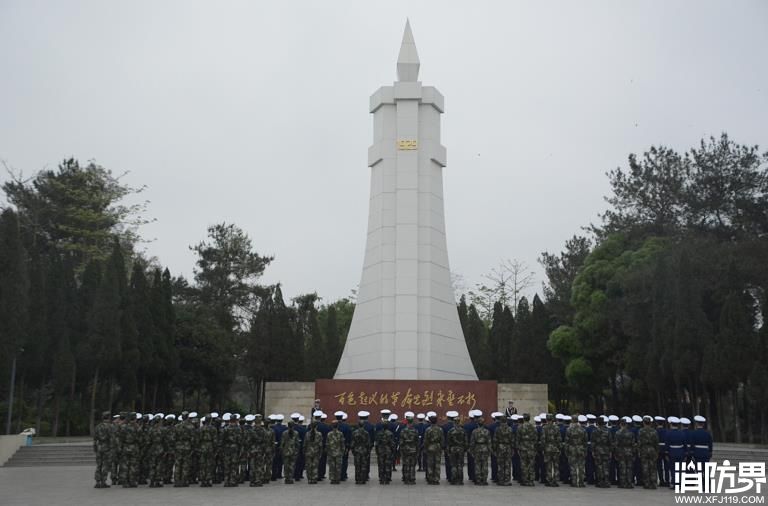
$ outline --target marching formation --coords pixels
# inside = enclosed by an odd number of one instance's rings
[[[204,488],[221,483],[228,488],[247,482],[255,488],[280,479],[289,485],[305,478],[310,485],[324,480],[327,472],[331,485],[346,481],[350,454],[353,458],[355,483],[361,485],[369,482],[371,454],[376,456],[379,484],[388,485],[400,461],[403,484],[416,484],[416,473],[424,470],[427,484],[440,484],[442,461],[450,485],[464,485],[464,467],[469,480],[476,485],[488,485],[489,479],[500,486],[510,486],[513,480],[524,486],[533,486],[537,481],[551,487],[565,482],[576,488],[593,484],[603,489],[615,484],[621,488],[674,486],[674,463],[707,462],[711,458],[713,441],[702,416],[695,416],[693,425],[688,418],[639,416],[630,417],[550,414],[530,415],[491,413],[492,422],[486,424],[481,411],[472,409],[464,422],[457,411],[448,411],[441,425],[435,412],[425,414],[404,413],[404,419],[384,408],[379,423],[369,422],[370,413],[360,410],[356,427],[347,423],[347,414],[338,410],[330,424],[322,411],[314,411],[308,426],[300,413],[293,413],[287,423],[281,414],[267,416],[211,413],[201,418],[194,411],[175,414],[103,413],[102,422],[95,428],[96,489],[118,484],[128,488],[140,485],[186,487],[195,483]]]

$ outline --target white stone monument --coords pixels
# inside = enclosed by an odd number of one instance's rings
[[[440,144],[440,115],[444,110],[444,99],[438,90],[417,81],[420,64],[410,25],[407,21],[397,64],[397,80],[393,86],[383,86],[370,97],[370,111],[374,116],[374,143],[369,149],[368,164],[371,169],[370,203],[366,251],[356,307],[344,350],[334,379],[351,379],[477,380],[477,376],[471,362],[459,320],[451,283],[446,241],[443,197],[442,170],[446,165],[446,148]]]

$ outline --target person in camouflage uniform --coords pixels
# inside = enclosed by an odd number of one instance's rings
[[[484,421],[482,417],[477,419],[478,427],[472,433],[469,444],[469,452],[472,456],[475,462],[475,485],[488,485],[488,461],[490,454],[491,434],[484,425]]]
[[[613,447],[612,434],[606,426],[607,418],[603,416],[597,418],[597,426],[592,435],[592,449],[595,465],[595,470],[596,486],[599,488],[610,488],[609,475],[610,460]]]
[[[115,485],[119,484],[119,476],[120,478],[119,465],[121,456],[119,436],[118,436],[121,425],[125,422],[125,413],[113,416],[111,430],[112,444],[111,442],[112,450],[110,476],[111,484]]]
[[[287,430],[282,433],[280,445],[281,456],[284,468],[284,479],[286,484],[294,484],[294,479],[295,464],[300,448],[299,433],[295,430],[293,421],[289,421]]]
[[[261,487],[263,483],[265,471],[265,457],[268,443],[268,437],[267,430],[264,426],[263,420],[261,415],[257,413],[254,417],[253,431],[251,435],[252,439],[251,452],[249,456],[250,478],[250,486],[255,487]]]
[[[445,444],[443,431],[441,427],[437,425],[437,414],[431,411],[427,414],[430,425],[426,430],[424,436],[424,450],[426,453],[426,480],[428,484],[438,485],[440,481],[441,457]]]
[[[304,436],[303,453],[304,451],[304,463],[307,475],[307,480],[308,484],[317,484],[318,480],[319,467],[320,463],[320,458],[323,451],[323,436],[318,429],[318,425],[320,422],[320,418],[318,415],[311,423]]]
[[[153,415],[145,414],[137,421],[137,426],[139,437],[139,459],[139,469],[137,481],[139,485],[147,484],[149,472],[149,447],[150,443],[149,438],[149,429],[150,417]]]
[[[513,448],[515,446],[513,430],[508,424],[505,416],[501,413],[497,413],[497,418],[498,425],[494,432],[492,443],[492,454],[495,456],[497,468],[497,485],[502,486],[511,486],[511,467]]]
[[[147,451],[148,457],[148,472],[149,486],[153,488],[162,487],[163,468],[165,453],[163,429],[163,418],[161,413],[154,416],[147,433],[148,447]]]
[[[275,456],[276,448],[276,436],[274,431],[271,426],[274,421],[270,419],[268,424],[264,428],[266,433],[264,437],[265,441],[264,452],[263,473],[261,481],[262,484],[268,484],[271,482],[272,472],[273,471],[272,466]]]
[[[94,434],[93,448],[96,455],[95,488],[110,488],[106,482],[108,474],[111,468],[112,455],[113,451],[113,437],[112,433],[111,414],[108,412],[102,412],[102,421],[95,427]]]
[[[175,415],[170,414],[165,417],[166,422],[162,428],[163,440],[163,446],[165,450],[163,469],[163,480],[164,484],[171,484],[173,481],[173,472],[175,460],[174,449],[175,445],[174,432]]]
[[[419,436],[418,432],[414,426],[414,413],[409,411],[405,413],[406,426],[400,431],[399,438],[399,448],[402,464],[402,480],[404,484],[412,485],[416,483],[416,469],[419,441]]]
[[[359,419],[358,426],[352,433],[351,448],[354,460],[355,474],[355,483],[359,485],[364,484],[367,480],[370,457],[370,449],[371,443],[369,434],[365,427],[365,423],[369,413],[361,410],[358,414]]]
[[[240,447],[242,443],[242,432],[236,419],[228,413],[225,413],[223,420],[226,424],[221,433],[222,459],[224,470],[224,487],[234,487],[238,486],[238,469],[240,458]]]
[[[121,425],[118,434],[118,438],[120,442],[121,455],[120,470],[120,482],[124,488],[133,488],[137,487],[138,472],[139,444],[139,435],[138,431],[136,413],[131,412],[126,414],[126,422]]]
[[[632,482],[632,475],[634,459],[636,448],[636,443],[634,434],[627,428],[628,423],[626,417],[620,421],[620,428],[615,437],[616,451],[616,456],[619,466],[619,488],[634,488]]]
[[[576,423],[570,424],[566,430],[565,445],[565,449],[570,470],[571,486],[576,487],[585,487],[584,479],[585,475],[585,462],[587,450],[587,434],[583,424],[587,422],[587,418],[583,415],[579,415]]]
[[[199,444],[198,448],[199,452],[199,475],[201,487],[211,487],[213,479],[215,462],[215,448],[217,445],[218,433],[217,429],[213,426],[209,415],[202,419],[202,425],[200,429],[198,438]]]
[[[391,482],[393,445],[394,443],[394,435],[390,429],[388,423],[383,423],[380,429],[376,431],[375,438],[375,448],[377,456],[379,479],[379,484],[388,484]]]
[[[342,460],[346,450],[346,445],[344,435],[339,429],[339,420],[332,421],[331,430],[327,435],[326,444],[326,450],[328,462],[330,482],[332,484],[340,484],[342,467]]]
[[[535,470],[534,467],[537,450],[537,446],[538,434],[535,426],[531,423],[529,413],[523,414],[523,422],[519,427],[516,433],[516,440],[515,445],[520,458],[521,469],[520,483],[524,486],[535,486],[534,481]]]
[[[182,412],[183,420],[173,428],[174,440],[174,454],[175,458],[174,469],[174,487],[187,487],[189,483],[190,468],[193,445],[195,445],[195,430],[188,418],[188,413]]]
[[[241,443],[238,455],[238,460],[237,483],[244,483],[249,471],[250,456],[254,442],[252,433],[253,429],[252,422],[254,419],[253,415],[247,415],[242,418],[238,418],[238,423],[241,433]]]
[[[450,411],[445,415],[450,419],[454,421],[446,436],[446,455],[449,460],[449,464],[448,468],[451,472],[451,475],[447,477],[451,485],[463,485],[465,454],[468,448],[468,444],[466,432],[459,422],[459,413],[455,411]]]
[[[656,429],[651,425],[653,420],[650,416],[643,417],[643,426],[638,433],[638,452],[640,457],[643,483],[643,487],[647,489],[657,489],[657,481],[656,464],[658,457],[659,438]]]
[[[559,486],[558,480],[559,476],[559,461],[562,442],[559,428],[554,422],[554,417],[551,413],[547,415],[547,422],[542,431],[541,441],[544,454],[546,481],[546,486],[555,487]]]

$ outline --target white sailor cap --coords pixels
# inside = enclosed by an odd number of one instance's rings
[[[687,418],[684,417],[680,419],[680,422],[684,425],[689,425],[691,424],[691,420]]]
[[[210,418],[213,419],[215,419],[219,417],[219,413],[217,412],[213,412],[210,414]]]
[[[704,423],[706,422],[706,418],[700,415],[696,415],[695,417],[694,415],[694,421],[698,423]]]
[[[336,411],[334,414],[335,417],[339,418],[343,417],[344,413],[345,412],[338,410],[340,411]]]
[[[481,417],[483,416],[483,412],[479,409],[476,409],[475,412],[474,416],[477,418]]]
[[[358,411],[358,417],[361,418],[366,418],[370,416],[370,414],[368,411],[360,410],[362,411]]]
[[[607,423],[609,421],[609,417],[605,415],[600,415],[600,419],[605,423]]]
[[[534,422],[540,423],[541,421],[541,417],[539,415],[535,415],[537,416],[534,416]]]
[[[232,417],[231,413],[224,413],[224,414],[222,418],[223,421],[229,421],[233,418]]]
[[[255,420],[255,416],[252,414],[247,414],[245,417],[245,421],[247,422],[251,422]]]
[[[324,420],[328,418],[328,415],[326,413],[322,413],[321,418],[321,420]],[[299,417],[302,418],[304,417]]]
[[[658,415],[654,417],[654,420],[658,422],[664,422],[667,420],[663,417]]]
[[[305,421],[305,417],[302,415],[300,415],[298,420],[299,422],[303,422]]]
[[[342,416],[342,420],[347,420],[348,418],[348,416],[346,412],[341,412],[344,414]]]
[[[563,415],[562,419],[569,422],[572,421],[573,417],[570,415]]]
[[[233,415],[229,412],[225,412],[222,416],[222,420],[224,416],[232,417],[231,416]]]
[[[643,421],[643,418],[639,415],[634,415],[631,417],[631,421],[636,422],[638,423]]]
[[[644,415],[642,419],[644,421],[653,421],[653,417],[649,415]]]
[[[430,411],[425,415],[429,418],[435,418],[437,417],[437,413],[433,411]]]
[[[674,416],[670,416],[667,420],[670,424],[679,424],[681,421],[678,417]]]
[[[242,416],[238,413],[233,413],[232,416],[234,419],[239,420],[241,417]]]
[[[608,417],[609,421],[614,422],[619,421],[619,417],[616,415],[609,415]]]
[[[381,415],[387,415],[391,414],[391,410],[384,408],[386,409],[381,409],[380,412]]]
[[[165,416],[165,420],[166,420],[170,421],[175,420],[175,415],[173,414],[169,414]]]
[[[578,415],[578,422],[583,423],[587,422],[587,416],[583,415]]]
[[[113,419],[117,419],[121,416],[118,414],[116,414],[112,416]]]
[[[275,420],[278,421],[283,421],[285,417],[284,416],[283,414],[276,414],[274,417]]]
[[[564,419],[564,415],[560,413],[556,413],[555,415],[555,419],[558,420],[562,420]]]
[[[159,413],[154,415],[153,419],[157,420],[165,418],[163,417],[165,416],[161,413]]]
[[[458,412],[454,410],[453,410],[446,412],[446,417],[449,418],[457,418],[460,416]]]
[[[492,412],[490,416],[495,419],[495,418],[503,416],[503,414],[499,412]]]
[[[316,418],[320,418],[322,415],[324,413],[320,410],[314,410],[312,414],[313,417]]]
[[[301,416],[300,413],[296,412],[295,412],[290,415],[290,418],[294,420],[298,420],[300,417]]]
[[[623,418],[622,416],[622,421],[623,421],[628,424],[632,423],[633,420],[632,419],[630,416],[624,416]]]
[[[193,419],[198,417],[198,413],[194,411],[190,413],[189,412],[188,418],[189,418]]]
[[[525,419],[523,415],[515,414],[510,417],[513,421],[517,421]]]
[[[138,420],[142,418],[142,414],[137,412],[136,415],[136,419]]]
[[[404,413],[404,417],[407,419],[413,419],[415,415],[412,411],[407,411]]]
[[[393,413],[389,415],[388,419],[390,422],[398,420],[398,415],[395,413]]]
[[[422,420],[426,418],[426,415],[422,413],[418,413],[416,416],[417,419]]]
[[[586,416],[587,420],[596,420],[597,417],[593,414],[587,414]]]

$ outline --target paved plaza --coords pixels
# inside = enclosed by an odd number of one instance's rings
[[[233,489],[216,486],[209,488],[175,488],[167,486],[159,489],[151,489],[144,486],[134,489],[115,487],[104,489],[93,489],[93,467],[63,467],[0,468],[0,502],[3,506],[106,505],[112,506],[127,505],[136,506],[166,505],[187,506],[202,505],[241,506],[251,504],[290,505],[399,505],[446,505],[535,504],[581,506],[603,504],[621,505],[634,504],[646,506],[675,504],[674,493],[668,489],[646,490],[639,488],[630,490],[585,488],[579,489],[566,486],[551,488],[537,485],[533,488],[517,486],[499,487],[493,484],[481,487],[470,484],[461,487],[451,486],[444,482],[437,487],[425,484],[423,473],[417,473],[418,485],[406,486],[400,483],[400,473],[394,473],[392,485],[382,486],[375,482],[363,486],[348,482],[332,486],[326,481],[310,486],[305,481],[292,485],[275,482],[261,488],[242,486]],[[371,476],[377,476],[374,468]]]

